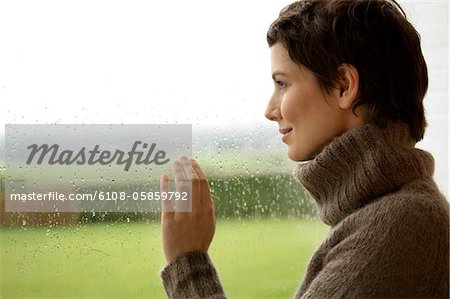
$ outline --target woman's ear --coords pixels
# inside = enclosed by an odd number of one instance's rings
[[[339,107],[342,109],[347,109],[352,108],[353,104],[358,98],[359,84],[359,75],[357,70],[354,66],[350,64],[344,63],[339,66],[338,70],[340,79],[337,88]]]

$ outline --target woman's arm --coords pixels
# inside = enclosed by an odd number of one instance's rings
[[[194,251],[192,252],[186,253],[178,257],[163,269],[161,275],[165,289],[169,298],[215,298],[219,299],[226,298],[217,273],[206,251]]]
[[[177,191],[188,190],[191,183],[192,183],[192,212],[174,212],[163,208],[161,215],[163,249],[168,264],[161,273],[165,289],[170,298],[226,298],[215,269],[207,253],[210,244],[214,236],[216,219],[214,203],[211,196],[207,180],[198,163],[183,156],[178,160],[174,161],[172,168]],[[164,174],[161,178],[161,192],[169,192],[169,178]],[[189,167],[192,162],[192,181],[186,178],[183,174]]]

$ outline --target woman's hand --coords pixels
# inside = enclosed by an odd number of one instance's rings
[[[198,163],[193,158],[190,162],[187,157],[183,156],[179,160],[175,160],[172,165],[172,170],[174,177],[177,192],[182,192],[187,190],[192,191],[191,195],[192,205],[192,212],[177,212],[177,207],[168,207],[171,203],[163,200],[162,204],[167,206],[162,208],[161,218],[163,249],[168,264],[180,255],[192,251],[198,250],[207,251],[214,235],[216,219],[215,216],[215,207],[210,192],[207,180]],[[160,186],[161,192],[169,192],[169,177],[165,174],[161,176]],[[190,163],[192,163],[192,181],[189,180],[182,172],[186,173],[186,169],[190,169]],[[192,190],[189,185],[192,182]],[[178,204],[186,204],[181,202]]]

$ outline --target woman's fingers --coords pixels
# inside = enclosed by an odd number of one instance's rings
[[[178,200],[173,202],[172,205],[166,204],[165,207],[173,211],[174,208],[176,212],[193,211],[198,211],[201,207],[202,204],[212,202],[209,186],[206,177],[197,161],[193,159],[189,159],[185,156],[181,156],[180,158],[172,163],[172,170],[176,187],[176,191],[181,193],[186,192],[188,195],[188,201],[184,201]],[[161,178],[161,190],[168,190],[168,177],[166,182]]]
[[[202,201],[203,199],[204,203],[213,202],[211,195],[211,192],[208,183],[207,179],[200,166],[196,160],[192,159],[192,167],[194,171],[197,175],[198,176],[200,193],[205,196],[202,196]]]
[[[187,172],[185,163],[181,157],[180,159],[174,161],[172,165],[172,170],[176,186],[176,190],[179,194],[178,198],[183,198],[184,195],[187,194],[187,200],[175,200],[174,204],[174,208],[176,212],[191,212],[192,194],[192,187],[191,176]]]
[[[189,196],[191,200],[187,201],[193,205],[188,207],[185,201],[175,200],[175,212],[167,213],[163,212],[162,219],[163,249],[168,263],[181,254],[191,251],[198,250],[208,250],[210,244],[213,238],[215,230],[215,224],[214,203],[211,199],[208,183],[204,174],[197,162],[186,157],[182,156],[172,164],[172,170],[176,186],[176,192],[189,192]],[[162,176],[161,181],[161,191],[169,191],[168,176]],[[182,212],[192,211],[192,213],[184,213]]]
[[[166,219],[173,218],[174,214],[174,208],[172,202],[168,200],[161,200],[161,216],[162,220]],[[163,174],[160,179],[160,190],[161,194],[163,192],[168,193],[169,191],[169,177],[165,174]]]
[[[177,189],[177,191],[187,188],[187,184],[189,183],[185,176],[184,171],[183,171],[181,162],[179,160],[175,160],[172,164],[172,171]]]
[[[180,157],[179,161],[181,162],[182,166],[183,173],[186,179],[186,180],[190,181],[192,178],[192,164],[190,160],[185,156],[184,155]]]
[[[193,195],[192,199],[193,203],[193,212],[198,212],[201,207],[201,206],[203,199],[204,194],[202,194],[201,189],[200,183],[200,179],[193,164],[194,163],[191,164],[192,168],[192,181]]]

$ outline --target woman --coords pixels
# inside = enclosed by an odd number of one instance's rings
[[[365,297],[420,297],[449,298],[449,205],[432,180],[434,164],[431,154],[413,147],[423,137],[426,123],[422,103],[428,84],[427,69],[421,50],[419,37],[398,4],[393,1],[304,0],[292,4],[283,9],[268,31],[267,40],[271,50],[272,77],[276,87],[266,111],[267,118],[278,123],[283,142],[288,145],[288,158],[300,162],[294,172],[295,177],[311,194],[315,201],[320,219],[331,227],[329,234],[311,258],[306,274],[296,293],[294,298]],[[206,179],[199,165],[192,159],[193,172],[192,183],[192,213],[162,212],[163,247],[168,263],[161,274],[167,294],[174,298],[226,298],[217,273],[207,253],[214,234],[215,221],[214,207]],[[185,156],[173,164],[174,175],[177,185],[183,184],[182,170],[190,163]],[[168,176],[162,176],[161,191],[168,191]]]

